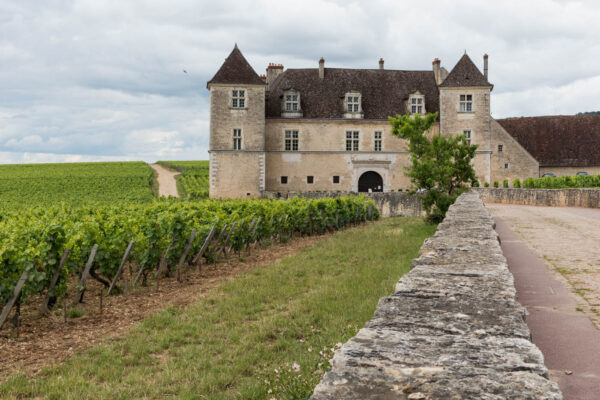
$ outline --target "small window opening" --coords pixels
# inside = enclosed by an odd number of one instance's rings
[[[314,177],[312,176],[307,176],[307,183],[309,184],[313,184],[314,182]]]
[[[503,152],[503,145],[498,145],[498,152]]]
[[[340,177],[338,176],[333,176],[333,183],[335,184],[339,184],[340,181]]]
[[[287,184],[288,182],[288,177],[286,176],[281,176],[280,179],[281,180],[281,184]]]

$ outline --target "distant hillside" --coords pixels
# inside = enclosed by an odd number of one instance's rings
[[[600,115],[600,111],[592,111],[588,112],[581,112],[576,115],[592,114],[595,115]]]
[[[81,205],[98,204],[109,205],[124,202],[137,202],[144,203],[153,201],[155,197],[153,193],[153,171],[145,162],[111,162],[107,163],[81,163],[0,165],[0,209],[11,209],[34,206],[50,206],[62,203],[70,205]]]

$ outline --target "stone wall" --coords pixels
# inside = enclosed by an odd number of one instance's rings
[[[435,234],[423,244],[418,258],[413,261],[410,272],[397,283],[394,294],[380,300],[374,316],[358,334],[343,345],[334,356],[332,370],[325,375],[313,393],[312,400],[419,399],[563,399],[557,384],[548,380],[542,353],[530,340],[531,334],[525,322],[526,310],[517,302],[513,279],[501,250],[493,221],[476,192],[469,192],[461,196],[451,208]]]
[[[425,212],[423,211],[420,198],[416,195],[411,195],[401,192],[386,192],[384,193],[359,193],[362,195],[372,198],[382,217],[395,217],[402,216],[409,217],[424,216]],[[352,195],[358,195],[358,193],[340,192],[304,192],[296,194],[290,194],[290,197],[299,196],[314,199],[319,198],[338,197]]]
[[[579,207],[592,208],[600,208],[600,189],[525,189],[503,188],[477,188],[476,191],[479,192],[483,202],[526,205],[545,206]]]

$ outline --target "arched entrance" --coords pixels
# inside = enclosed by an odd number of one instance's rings
[[[360,176],[358,183],[358,192],[383,192],[383,180],[381,176],[377,173],[373,171],[367,171]]]

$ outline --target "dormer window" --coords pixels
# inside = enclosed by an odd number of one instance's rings
[[[232,108],[245,108],[245,94],[246,94],[245,90],[232,90]]]
[[[411,115],[420,114],[418,115],[423,115],[426,113],[425,106],[425,102],[424,95],[418,91],[409,95],[408,104],[408,110]]]
[[[362,97],[360,93],[356,91],[351,91],[345,94],[344,101],[344,111],[345,109],[344,118],[355,118],[359,119],[363,118],[362,101]]]
[[[289,89],[284,91],[282,98],[282,117],[293,118],[298,118],[303,116],[300,99],[300,94],[298,90],[293,89]]]

